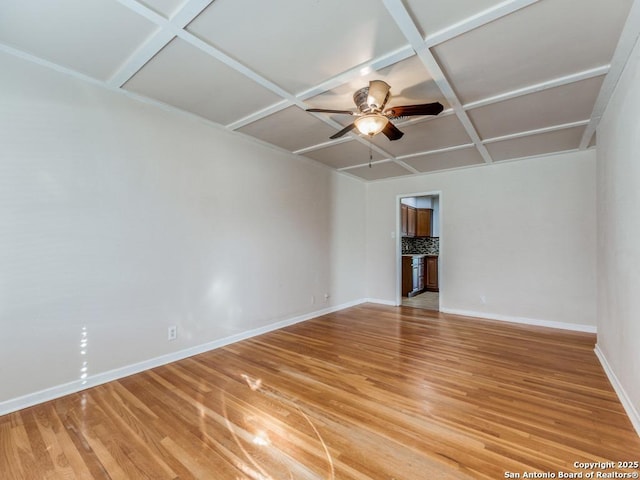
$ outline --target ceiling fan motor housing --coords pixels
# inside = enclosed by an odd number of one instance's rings
[[[369,86],[364,87],[356,91],[353,96],[354,102],[359,112],[365,114],[375,112],[380,112],[389,99],[390,93],[390,87],[386,82],[378,80],[370,82]],[[375,91],[371,91],[372,96],[370,96],[370,89],[371,85]]]
[[[361,88],[354,93],[353,98],[355,104],[357,108],[360,113],[369,113],[371,110],[367,102],[369,86]]]

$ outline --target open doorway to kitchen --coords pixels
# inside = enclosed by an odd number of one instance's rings
[[[397,305],[440,311],[440,237],[441,211],[440,192],[402,196],[398,196],[397,207],[398,228],[397,257],[398,276],[397,283]]]

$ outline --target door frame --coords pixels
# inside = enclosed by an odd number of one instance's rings
[[[442,308],[444,295],[443,288],[444,283],[442,280],[444,276],[444,257],[443,226],[443,193],[439,190],[431,191],[415,193],[400,194],[396,195],[395,203],[396,221],[395,235],[396,269],[396,278],[395,282],[396,294],[396,300],[395,305],[399,307],[402,303],[402,251],[401,222],[400,207],[402,199],[407,198],[430,196],[438,196],[439,206],[439,244],[438,267],[439,293],[439,312]]]

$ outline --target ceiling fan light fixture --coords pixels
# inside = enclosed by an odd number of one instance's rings
[[[389,121],[388,118],[378,113],[374,113],[372,114],[368,114],[357,118],[354,123],[358,131],[363,134],[369,136],[373,136],[381,132],[385,128]]]
[[[370,82],[368,92],[367,103],[372,110],[381,110],[385,105],[389,95],[390,87],[387,83],[381,80],[374,80]]]

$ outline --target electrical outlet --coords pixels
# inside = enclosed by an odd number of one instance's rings
[[[177,326],[173,325],[168,327],[168,340],[171,341],[176,340],[177,338]]]

